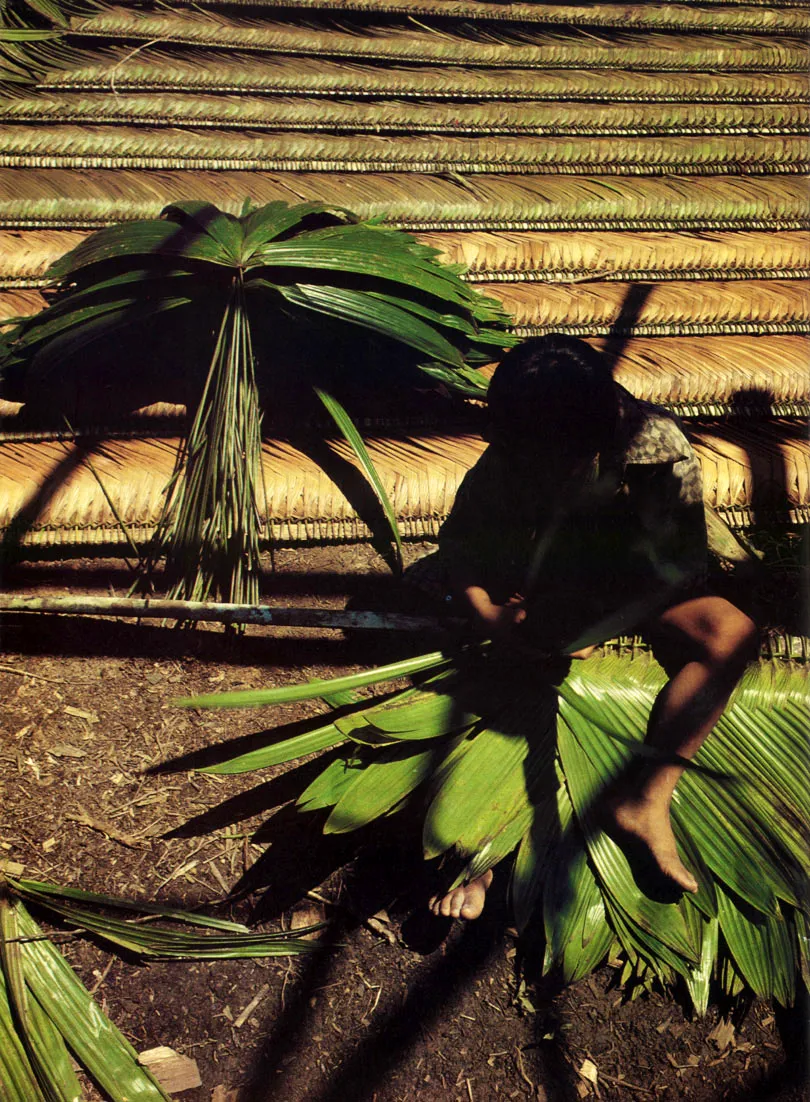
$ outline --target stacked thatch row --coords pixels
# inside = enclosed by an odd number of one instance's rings
[[[625,386],[690,418],[704,468],[707,499],[735,523],[804,522],[810,509],[810,452],[799,423],[810,407],[807,365],[810,300],[801,281],[810,269],[805,173],[808,165],[807,6],[803,3],[532,4],[474,0],[207,0],[202,4],[124,4],[72,19],[65,60],[45,74],[37,87],[0,101],[0,318],[39,309],[46,268],[87,232],[112,222],[155,216],[168,201],[197,197],[237,212],[245,201],[321,199],[410,230],[469,270],[466,277],[506,304],[521,335],[563,330],[608,345]],[[26,518],[22,543],[108,543],[115,539],[116,510],[142,535],[152,530],[172,451],[166,439],[119,440],[82,446],[8,436],[0,446],[0,526],[12,528],[15,513]],[[468,437],[394,436],[371,445],[407,535],[432,536],[478,446]],[[265,449],[271,535],[288,540],[356,538],[366,531],[340,493],[300,452],[270,441]],[[115,510],[99,488],[99,471]]]

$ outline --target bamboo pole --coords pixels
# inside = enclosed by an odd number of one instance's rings
[[[410,616],[402,614],[304,608],[282,608],[254,605],[144,598],[90,597],[45,597],[0,595],[0,612],[64,614],[88,616],[96,615],[143,619],[169,619],[181,621],[212,622],[234,625],[248,624],[264,626],[324,629],[419,631],[437,630],[459,623],[453,620],[440,620],[436,617]]]

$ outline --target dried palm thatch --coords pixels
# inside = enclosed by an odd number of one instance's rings
[[[416,103],[396,101],[325,102],[317,98],[283,99],[182,93],[132,94],[120,93],[98,92],[41,93],[27,98],[15,98],[0,103],[0,118],[9,123],[108,125],[162,127],[181,126],[199,129],[280,130],[288,132],[398,134],[433,133],[492,136],[507,135],[675,136],[749,134],[806,134],[810,121],[810,110],[806,104],[687,104],[475,103]]]
[[[800,71],[807,66],[807,51],[799,38],[746,35],[673,35],[654,32],[602,37],[589,33],[502,32],[477,36],[470,27],[463,33],[419,27],[410,22],[397,26],[367,24],[360,30],[328,29],[223,16],[213,12],[173,11],[164,15],[120,8],[107,9],[86,20],[73,20],[70,41],[82,47],[87,40],[105,39],[263,52],[270,54],[313,56],[336,59],[500,68],[593,68],[740,72],[769,70]]]
[[[261,10],[280,8],[340,15],[352,12],[375,15],[385,13],[400,14],[416,18],[436,16],[484,22],[537,23],[545,25],[615,27],[622,29],[719,30],[768,34],[783,33],[801,33],[810,28],[810,16],[797,5],[767,7],[754,5],[744,8],[697,8],[685,3],[670,3],[666,5],[623,4],[504,3],[496,4],[479,0],[237,0],[237,6]],[[180,6],[221,9],[223,0],[181,0]]]
[[[766,233],[742,231],[710,234],[585,232],[545,233],[526,231],[522,233],[494,234],[479,232],[422,234],[419,239],[437,249],[448,262],[461,264],[467,269],[464,278],[472,282],[566,282],[597,279],[601,281],[639,281],[731,279],[802,279],[810,275],[810,236],[803,232]],[[0,233],[0,266],[3,262],[3,238]],[[59,235],[51,235],[55,248]]]
[[[319,58],[273,56],[265,59],[249,53],[195,50],[192,56],[148,42],[134,50],[122,46],[84,47],[81,58],[62,71],[51,71],[39,84],[41,90],[92,90],[116,92],[161,91],[321,96],[347,99],[378,98],[493,101],[566,101],[724,103],[807,103],[810,92],[803,74],[768,71],[733,74],[722,72],[660,72],[571,69],[564,71],[555,70],[481,69],[378,66]]]
[[[500,300],[512,317],[516,333],[522,337],[557,331],[574,335],[655,336],[742,334],[810,333],[810,288],[802,284],[762,281],[664,282],[647,289],[646,296],[630,317],[627,313],[627,286],[619,283],[541,284],[477,284]]]
[[[0,444],[0,528],[11,542],[22,547],[123,545],[126,540],[117,517],[122,519],[135,542],[145,542],[152,535],[161,513],[164,490],[173,470],[179,440],[148,438],[133,440],[100,440],[78,444],[66,441],[7,441]],[[810,447],[798,423],[788,420],[753,426],[720,424],[694,432],[695,446],[704,469],[705,500],[740,525],[775,520],[795,522],[810,519]],[[368,440],[368,450],[393,505],[402,535],[412,539],[433,538],[451,506],[460,480],[486,446],[477,435],[421,437],[375,437]],[[265,538],[277,543],[368,539],[371,533],[338,488],[306,454],[283,441],[264,441],[262,460],[266,493]],[[342,459],[353,463],[351,448],[336,440],[330,445]]]
[[[494,234],[475,231],[421,234],[418,240],[439,251],[444,261],[465,267],[464,278],[470,282],[525,282],[568,283],[583,280],[619,281],[710,280],[800,280],[810,275],[810,236],[805,232],[766,233],[741,231],[707,234],[588,232],[531,232]],[[84,238],[84,232],[67,230],[29,230],[24,234],[0,230],[0,287],[43,286],[47,268]]]
[[[133,169],[227,171],[237,170],[295,172],[535,173],[625,175],[687,175],[804,173],[810,164],[810,141],[804,135],[772,137],[747,136],[671,137],[664,144],[657,138],[628,138],[620,142],[609,138],[508,137],[471,139],[445,136],[440,143],[428,136],[391,138],[374,135],[355,137],[240,132],[167,130],[71,125],[32,127],[7,125],[0,160],[1,166],[29,168]]]
[[[0,295],[0,325],[5,325],[12,319],[37,313],[45,307],[45,301],[41,294],[35,290],[20,289],[6,290]]]
[[[528,176],[474,176],[461,189],[455,181],[426,174],[342,174],[329,176],[330,202],[354,210],[361,218],[382,218],[385,224],[414,231],[449,230],[731,230],[800,230],[810,227],[804,181],[787,176],[766,180],[739,177],[627,178]],[[238,213],[246,197],[256,202],[317,200],[323,193],[324,177],[317,173],[275,174],[158,172],[97,169],[92,171],[0,169],[0,228],[94,228],[116,222],[157,216],[166,203],[204,195],[212,196],[221,208]]]
[[[46,283],[45,272],[57,259],[76,246],[87,235],[69,231],[34,231],[23,235],[0,231],[0,288],[20,288],[41,286]],[[18,314],[35,312],[42,308],[39,298],[32,299],[33,305],[20,309],[10,309],[8,295],[0,296],[0,317],[4,318]]]

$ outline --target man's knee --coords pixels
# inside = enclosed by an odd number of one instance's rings
[[[743,612],[722,598],[715,598],[705,615],[703,636],[701,641],[708,661],[714,666],[726,668],[730,667],[741,668],[757,656],[758,631],[754,622]]]
[[[663,633],[657,643],[669,673],[691,659],[701,661],[719,670],[740,673],[746,664],[756,657],[758,645],[758,629],[747,615],[723,598],[711,596],[693,600],[667,610],[661,618],[660,623]]]

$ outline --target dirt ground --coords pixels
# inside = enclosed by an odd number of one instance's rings
[[[206,627],[190,631],[124,621],[4,616],[0,660],[1,854],[24,865],[28,876],[134,898],[192,905],[278,930],[326,917],[330,924],[322,952],[310,956],[257,961],[143,965],[112,956],[83,938],[66,938],[61,948],[108,1013],[139,1050],[165,1044],[197,1060],[203,1085],[179,1096],[188,1102],[403,1102],[414,1099],[479,1102],[495,1099],[689,1099],[695,1102],[797,1102],[806,1096],[805,1015],[757,1001],[719,1030],[723,1008],[714,1005],[705,1019],[691,1019],[672,996],[657,991],[626,1001],[611,966],[564,990],[536,978],[536,965],[520,956],[497,877],[484,919],[466,926],[428,918],[423,905],[428,886],[413,833],[393,819],[389,832],[325,839],[317,816],[298,816],[289,805],[313,768],[307,764],[225,779],[189,771],[211,747],[241,739],[245,747],[265,728],[313,714],[320,705],[226,712],[181,710],[172,703],[177,696],[217,689],[277,685],[346,672],[425,649],[425,641],[367,632],[347,640],[340,632],[251,629],[236,640]],[[342,608],[347,596],[378,608],[391,581],[365,547],[335,551],[279,552],[267,602]],[[122,564],[78,563],[28,566],[3,579],[4,591],[125,593],[129,580]]]

